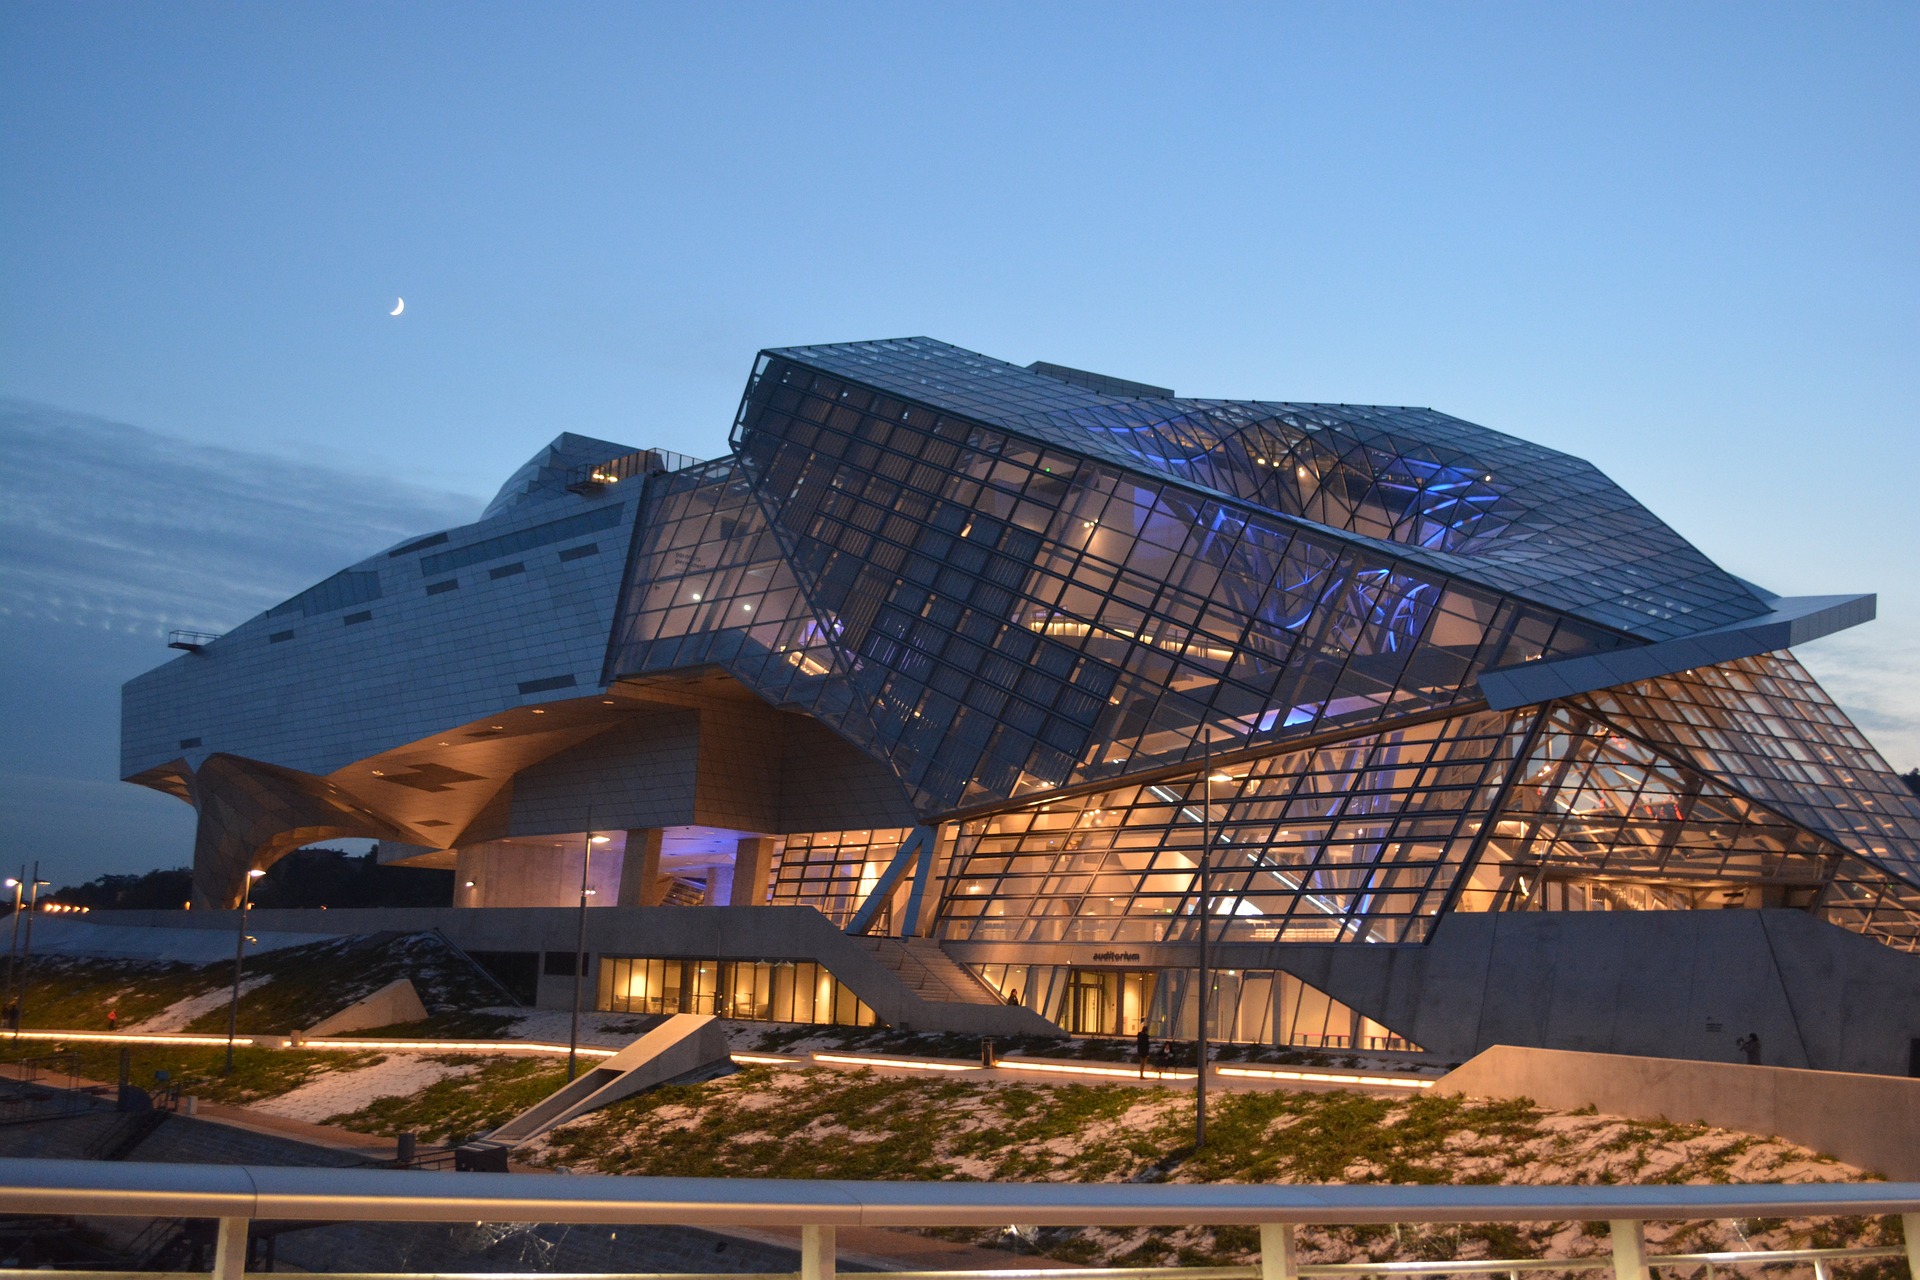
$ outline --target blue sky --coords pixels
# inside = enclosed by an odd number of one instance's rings
[[[925,333],[1022,363],[1044,358],[1207,395],[1427,405],[1591,458],[1725,567],[1780,592],[1880,591],[1881,621],[1801,653],[1901,769],[1920,760],[1920,574],[1911,545],[1920,388],[1920,9],[1910,5],[463,5],[9,5],[0,13],[0,381],[18,472],[0,565],[4,709],[61,703],[46,681],[88,682],[82,702],[162,657],[162,624],[224,626],[380,543],[365,527],[467,511],[558,430],[717,454],[758,347]],[[0,768],[9,844],[36,847],[72,816],[32,761],[62,759],[61,786],[112,782],[112,724],[94,715],[17,723]],[[177,827],[132,820],[89,845],[96,868],[181,860]],[[65,573],[73,596],[116,600],[126,633],[45,601]],[[208,560],[176,577],[129,569],[131,546]],[[84,441],[91,481],[42,447],[62,431]],[[261,502],[308,536],[245,534]],[[174,535],[151,523],[105,536],[130,511],[179,513]],[[82,660],[85,625],[125,646]]]

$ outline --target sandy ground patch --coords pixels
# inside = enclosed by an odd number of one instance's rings
[[[478,1069],[475,1065],[450,1063],[417,1054],[396,1054],[357,1070],[329,1072],[281,1096],[254,1104],[254,1109],[295,1120],[317,1122],[355,1111],[381,1097],[407,1095],[424,1089],[440,1080],[467,1075]]]
[[[152,1017],[125,1029],[129,1031],[152,1033],[181,1031],[197,1017],[228,1004],[233,995],[232,986],[223,986],[176,1002]],[[244,978],[240,988],[242,996],[273,980],[268,975]]]

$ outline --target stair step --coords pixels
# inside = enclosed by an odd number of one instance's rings
[[[911,990],[922,997],[943,1002],[985,1005],[999,1004],[998,998],[963,967],[939,949],[938,944],[928,940],[883,937],[862,938],[869,950],[879,959]]]

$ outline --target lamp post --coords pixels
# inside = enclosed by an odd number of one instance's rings
[[[583,848],[583,867],[579,898],[576,949],[574,960],[574,981],[568,1063],[568,1078],[570,1082],[575,1078],[577,1069],[577,1055],[585,966],[585,942],[588,899],[594,892],[589,886],[589,878],[592,848],[596,844],[607,843],[610,837],[598,836],[588,831]]]
[[[5,887],[12,890],[13,896],[12,922],[6,980],[6,1003],[11,1007],[13,1000],[18,947],[20,939],[20,916],[22,908],[22,897],[27,870],[23,863],[18,878],[8,878],[5,882]]]
[[[1195,1145],[1198,1149],[1205,1144],[1211,981],[1210,948],[1210,853],[1211,834],[1210,811],[1212,773],[1211,760],[1211,739],[1204,744],[1203,760],[1201,828],[1202,837],[1198,860],[1200,946],[1198,972],[1198,992]]]
[[[26,921],[19,967],[19,980],[14,1013],[16,1039],[19,1028],[23,1025],[30,972],[31,948],[34,916],[38,908],[38,888],[51,883],[40,878],[38,874],[39,864],[37,860],[33,865],[33,872],[27,883]]]
[[[242,980],[247,912],[250,908],[250,895],[252,882],[265,874],[264,870],[250,869],[244,882],[242,902],[239,907],[236,930],[236,948],[233,983],[230,1003],[225,1062],[222,1075],[230,1074],[233,1068],[238,1006]]]

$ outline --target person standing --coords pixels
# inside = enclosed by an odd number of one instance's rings
[[[1152,1043],[1146,1020],[1143,1016],[1136,1038],[1136,1054],[1138,1062],[1140,1078],[1145,1079],[1152,1048]]]
[[[110,1007],[107,1012],[106,1017],[106,1028],[111,1033],[117,1031],[117,1024],[118,1020],[117,1007]]]

